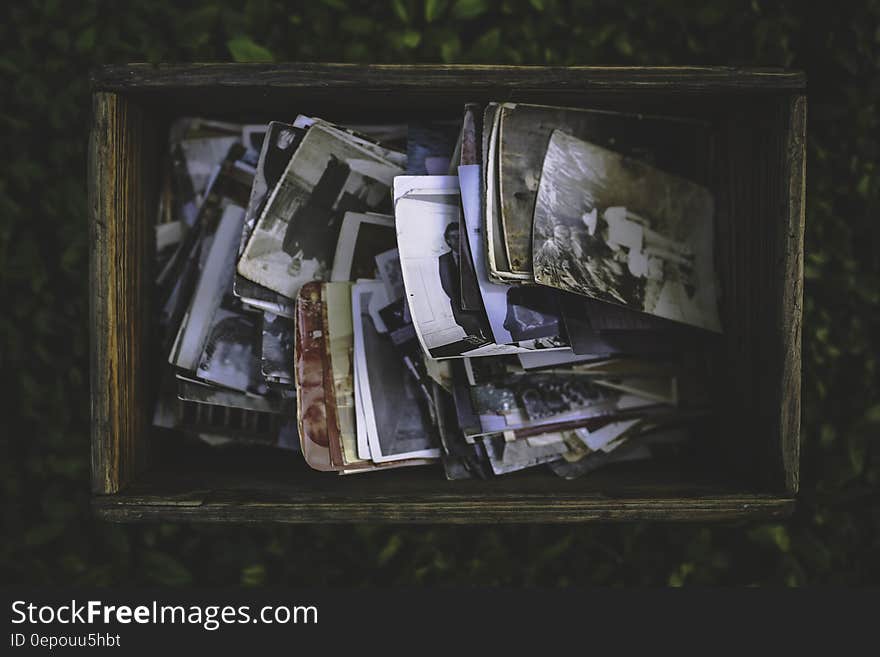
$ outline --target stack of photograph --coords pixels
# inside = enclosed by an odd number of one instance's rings
[[[507,103],[468,104],[458,118],[383,125],[340,125],[302,114],[290,123],[238,125],[188,118],[173,126],[157,226],[157,285],[160,291],[159,331],[168,366],[154,424],[181,430],[213,444],[260,443],[301,450],[304,461],[316,470],[346,474],[431,465],[451,479],[486,478],[538,467],[568,480],[613,463],[678,455],[692,448],[710,411],[711,354],[721,329],[714,258],[714,206],[709,184],[712,145],[707,125],[685,118]]]

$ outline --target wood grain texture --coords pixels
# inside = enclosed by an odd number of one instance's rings
[[[308,88],[313,87],[369,88],[386,90],[455,88],[460,89],[492,87],[555,89],[565,88],[618,90],[633,89],[657,90],[672,87],[676,90],[701,92],[802,90],[806,85],[803,72],[774,69],[686,66],[654,67],[557,67],[478,65],[378,65],[327,63],[243,64],[203,63],[186,65],[159,65],[143,64],[107,65],[92,72],[92,89],[119,91],[153,87],[168,90],[190,87],[220,86],[244,91],[266,87]]]
[[[155,189],[146,170],[154,161],[155,147],[148,138],[144,114],[125,99],[115,94],[98,93],[93,96],[93,120],[89,150],[90,271],[92,467],[92,490],[97,493],[116,493],[146,465],[147,442],[140,439],[150,406],[148,380],[152,371],[145,363],[144,354],[150,351],[150,305],[152,221],[147,208],[155,206]]]
[[[121,495],[95,497],[94,506],[99,515],[112,521],[183,520],[214,522],[335,522],[369,521],[390,522],[576,522],[595,520],[730,520],[755,517],[781,517],[791,512],[794,502],[787,496],[742,492],[741,482],[728,480],[724,472],[708,471],[697,464],[687,469],[681,462],[661,461],[620,464],[578,480],[563,481],[543,469],[520,472],[490,480],[446,481],[440,467],[402,469],[377,476],[363,475],[341,477],[308,469],[299,455],[241,448],[218,451],[166,431],[152,436],[157,467],[144,475]]]
[[[239,498],[201,498],[197,496],[173,500],[127,495],[94,498],[93,506],[100,517],[114,522],[176,521],[255,523],[312,523],[355,522],[422,523],[577,523],[589,521],[687,521],[694,522],[772,519],[788,516],[794,508],[793,498],[753,495],[734,495],[715,497],[670,499],[640,497],[617,500],[612,499],[560,496],[532,498],[521,496],[505,499],[485,498],[439,499],[431,497],[408,497],[404,499],[358,500],[337,501],[309,498],[286,502],[262,502]]]
[[[780,224],[783,274],[782,294],[778,301],[780,337],[779,347],[783,360],[780,380],[780,405],[779,430],[786,491],[794,496],[799,491],[801,396],[802,335],[806,174],[806,122],[807,100],[804,95],[797,95],[788,102],[789,122],[786,138],[785,167],[783,177],[786,187],[786,207],[784,219]]]

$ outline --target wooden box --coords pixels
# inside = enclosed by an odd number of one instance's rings
[[[644,68],[335,65],[331,64],[149,66],[140,64],[104,67],[93,74],[93,123],[90,140],[92,486],[97,514],[111,520],[189,520],[235,522],[579,522],[589,520],[658,520],[695,521],[779,517],[792,512],[798,487],[805,162],[805,77],[799,72],[700,67]],[[152,240],[160,157],[170,120],[183,115],[249,120],[292,120],[298,112],[362,124],[425,117],[460,118],[463,103],[494,100],[591,107],[698,117],[709,121],[716,138],[713,171],[724,334],[717,387],[718,416],[695,441],[692,458],[673,465],[651,462],[608,468],[574,481],[562,481],[546,471],[530,471],[489,481],[448,482],[435,467],[342,477],[310,471],[299,455],[255,450],[219,450],[195,445],[149,427],[161,364],[152,345]]]

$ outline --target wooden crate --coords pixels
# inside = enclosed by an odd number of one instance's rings
[[[589,520],[657,520],[696,521],[778,517],[791,513],[798,487],[805,160],[805,77],[799,72],[702,67],[635,68],[466,66],[377,66],[321,64],[155,66],[138,64],[104,67],[93,74],[93,123],[90,141],[92,485],[96,512],[108,520],[195,520],[233,522],[391,521],[396,522],[579,522]],[[152,225],[156,207],[159,160],[171,119],[185,115],[249,120],[291,120],[299,113],[364,123],[435,117],[459,118],[464,102],[529,102],[691,116],[709,120],[716,138],[713,173],[717,210],[716,236],[723,290],[722,317],[726,330],[719,356],[721,374],[714,383],[719,417],[698,436],[692,458],[673,467],[659,463],[624,464],[568,483],[545,472],[531,471],[490,481],[447,482],[436,468],[342,477],[309,471],[298,455],[202,448],[148,426],[162,363],[152,345]]]

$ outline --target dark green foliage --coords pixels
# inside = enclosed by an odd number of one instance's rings
[[[0,340],[0,369],[6,382],[0,404],[2,528],[0,582],[251,586],[269,583],[328,585],[408,584],[591,585],[880,583],[880,404],[877,375],[880,316],[878,121],[880,90],[880,3],[712,2],[696,9],[680,0],[656,4],[546,0],[393,0],[389,3],[338,0],[183,3],[144,0],[125,2],[5,2],[0,30],[0,125],[3,137],[0,183]],[[88,509],[88,398],[86,144],[90,108],[87,72],[96,63],[135,61],[230,61],[484,62],[526,64],[726,64],[792,66],[807,70],[810,92],[804,346],[803,495],[796,517],[782,524],[729,526],[439,527],[320,527],[252,528],[159,525],[127,527],[95,522]]]

